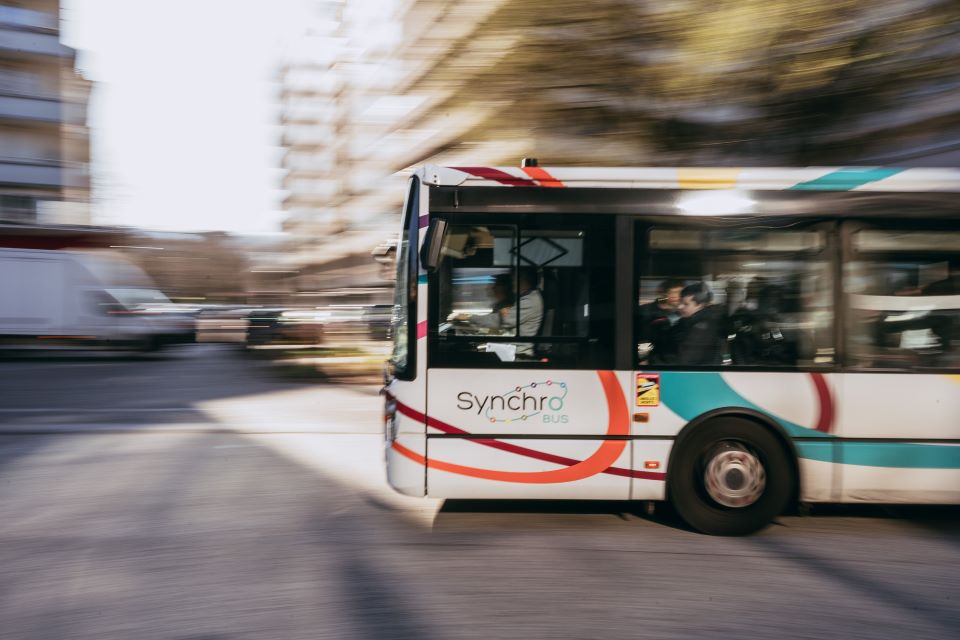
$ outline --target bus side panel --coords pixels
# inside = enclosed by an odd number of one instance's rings
[[[805,443],[797,448],[801,451],[798,463],[800,484],[799,491],[799,501],[806,503],[836,502],[836,488],[834,480],[837,474],[837,466],[833,463],[805,457],[804,452],[809,453],[812,448],[820,449],[820,455],[833,457],[836,453],[836,445],[833,441],[811,443],[808,447]]]
[[[663,397],[663,385],[666,374],[647,371],[629,372],[617,372],[631,416],[631,435],[639,437],[664,436],[666,438],[674,438],[686,425],[688,420],[672,410]]]
[[[599,373],[595,371],[492,369],[430,369],[429,374],[428,415],[437,424],[431,427],[431,432],[440,433],[549,435],[577,437],[615,435],[625,436],[629,434],[629,416],[625,414],[625,400],[617,383],[614,395],[607,396]],[[611,415],[621,416],[622,421],[611,425]],[[612,382],[616,381],[611,372],[603,372]],[[608,405],[616,402],[614,414]]]
[[[429,438],[428,492],[431,497],[504,498],[629,499],[631,467],[631,448],[629,444],[629,416],[620,385],[614,372],[554,370],[475,370],[433,369],[429,371],[428,434],[439,436]],[[498,436],[483,440],[468,437],[483,434]],[[511,435],[528,436],[511,440]]]
[[[426,458],[426,438],[422,433],[418,434],[398,434],[394,440],[387,443],[386,452],[386,466],[388,483],[393,489],[402,494],[422,498],[425,494],[425,468],[422,461]]]
[[[839,414],[839,435],[846,438],[952,439],[960,441],[960,376],[952,375],[909,373],[844,373],[844,399]]]
[[[713,412],[742,412],[754,415],[761,414],[779,425],[787,435],[796,438],[793,443],[799,458],[801,500],[814,502],[829,501],[836,496],[836,476],[834,463],[836,440],[832,435],[834,410],[839,393],[839,378],[833,375],[792,372],[727,372],[638,371],[620,373],[624,394],[630,401],[632,435],[636,438],[633,499],[655,499],[660,491],[650,480],[652,471],[646,464],[658,464],[665,475],[669,452],[659,460],[660,450],[647,444],[660,442],[654,438],[663,437],[669,448],[678,434],[691,422]]]
[[[894,504],[960,504],[960,469],[898,468],[842,464],[840,468],[844,480],[842,502],[874,502]],[[852,456],[863,454],[857,443],[846,443],[841,455]],[[960,458],[960,445],[945,445],[957,450],[952,456]],[[895,456],[894,445],[886,444],[881,446]],[[916,442],[913,447],[928,446]]]
[[[673,412],[660,401],[660,382],[658,373],[651,372],[617,371],[617,377],[627,404],[626,408],[631,421],[630,430],[631,436],[637,439],[631,441],[633,465],[631,473],[631,500],[662,500],[666,498],[666,481],[667,467],[675,436],[686,425],[686,421]]]
[[[472,499],[596,499],[625,500],[629,498],[630,484],[631,449],[627,440],[561,439],[490,439],[442,438],[429,438],[428,493],[430,497]],[[604,471],[596,472],[588,467],[597,455],[607,452],[616,456],[611,466],[603,465]],[[579,468],[574,462],[587,461]]]
[[[960,503],[960,375],[867,373],[844,375],[844,395],[839,414],[841,500],[845,502],[937,503]]]
[[[674,440],[642,439],[632,441],[633,453],[633,470],[632,477],[631,498],[635,500],[664,500],[666,496],[666,474],[668,470],[668,462]]]

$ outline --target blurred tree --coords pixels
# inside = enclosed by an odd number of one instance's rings
[[[485,115],[461,139],[495,141],[527,136],[534,141],[536,152],[553,164],[842,164],[960,141],[960,3],[955,0],[607,0],[555,0],[546,6],[521,0],[510,0],[436,61],[414,88],[445,96],[438,111],[471,110]]]

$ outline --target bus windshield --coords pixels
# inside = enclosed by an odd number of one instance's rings
[[[411,225],[417,221],[412,217],[417,208],[417,196],[418,182],[415,178],[411,183],[404,206],[403,223],[396,251],[396,278],[393,310],[391,320],[392,348],[389,364],[393,375],[402,379],[408,375],[413,366],[410,350],[411,303],[415,296],[417,283],[411,272],[414,266],[410,261],[411,244],[410,246]]]

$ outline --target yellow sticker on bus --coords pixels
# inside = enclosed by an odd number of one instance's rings
[[[650,374],[638,373],[636,376],[636,406],[641,407],[659,406],[660,402],[660,378],[659,374]]]

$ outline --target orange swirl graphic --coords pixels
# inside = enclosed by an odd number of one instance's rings
[[[499,471],[461,465],[433,459],[428,460],[423,456],[396,442],[392,445],[397,452],[419,463],[438,470],[484,479],[518,483],[539,484],[570,482],[587,478],[602,472],[609,468],[621,455],[628,443],[625,439],[604,441],[591,456],[570,466],[555,470],[532,472],[521,472]],[[606,436],[629,436],[630,423],[624,396],[614,373],[610,371],[597,371],[603,389],[608,407],[608,426]]]

